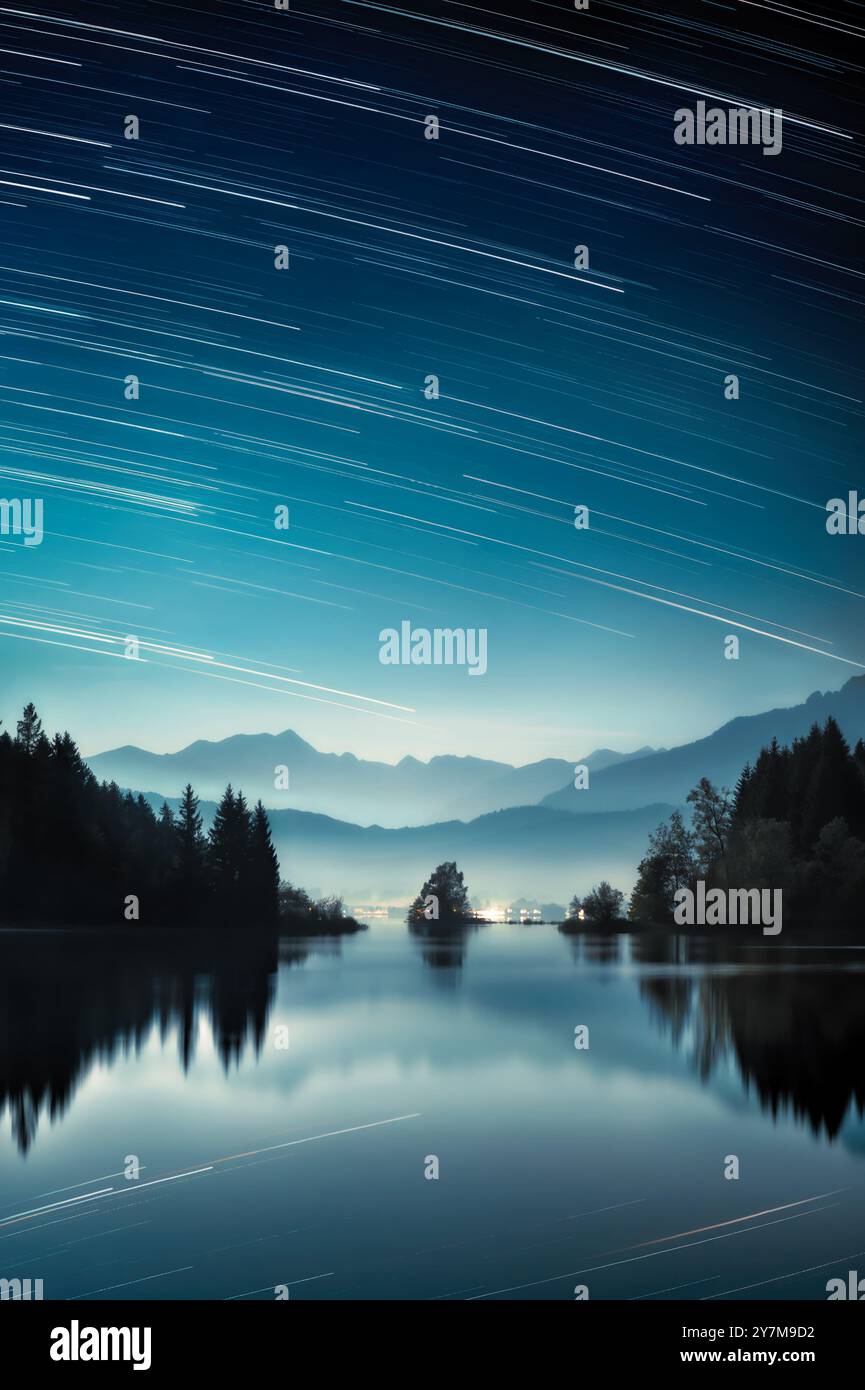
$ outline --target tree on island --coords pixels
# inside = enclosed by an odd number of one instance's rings
[[[580,901],[576,896],[572,899],[569,909],[569,916],[578,918],[581,909],[586,920],[597,925],[609,925],[621,918],[625,895],[619,890],[612,887],[605,879],[595,887]]]
[[[451,924],[459,924],[474,920],[463,875],[454,861],[446,861],[436,867],[409,908],[407,918],[408,924],[418,924],[429,921]]]

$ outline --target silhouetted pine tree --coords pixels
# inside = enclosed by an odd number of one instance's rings
[[[250,839],[248,911],[254,925],[270,925],[276,922],[279,906],[279,886],[280,878],[279,863],[272,841],[268,817],[260,799],[252,812]]]
[[[747,762],[738,779],[733,793],[733,814],[734,818],[750,814],[753,802],[753,788],[754,772],[749,761]]]
[[[35,707],[32,702],[26,705],[22,713],[22,717],[17,724],[17,741],[25,754],[32,754],[35,750],[37,743],[42,736],[42,724],[37,714]]]
[[[789,760],[789,751],[779,747],[777,739],[773,738],[769,748],[761,750],[755,766],[757,795],[757,800],[754,809],[759,817],[765,819],[786,819],[789,813],[789,789],[788,782]]]
[[[173,905],[172,900],[177,868],[177,832],[173,814],[167,802],[162,803],[157,821],[157,841],[158,845],[157,866],[157,891],[161,910],[160,914],[166,921],[173,917]]]
[[[243,924],[244,893],[249,879],[250,826],[248,808],[241,792],[236,795],[229,784],[217,808],[209,835],[208,858],[212,889],[212,897],[209,911],[215,922],[238,926]]]
[[[207,842],[203,834],[198,800],[191,786],[188,782],[182,794],[176,825],[177,843],[177,864],[173,906],[179,925],[191,924],[203,920],[207,904]]]

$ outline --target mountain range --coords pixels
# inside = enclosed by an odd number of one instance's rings
[[[523,896],[567,901],[574,892],[582,894],[604,877],[629,893],[650,831],[676,807],[684,806],[689,790],[705,775],[717,785],[734,786],[743,766],[774,738],[786,744],[832,714],[851,745],[865,736],[865,675],[853,677],[838,691],[811,694],[802,704],[737,718],[707,736],[672,749],[644,749],[625,755],[604,748],[578,760],[548,759],[521,767],[470,757],[438,756],[425,763],[409,756],[394,765],[317,751],[290,729],[280,734],[239,735],[218,742],[198,741],[174,754],[154,754],[135,747],[119,748],[87,759],[96,775],[144,792],[154,806],[177,797],[188,780],[200,795],[206,822],[213,815],[213,802],[228,783],[266,804],[284,876],[310,889],[343,895],[348,902],[404,902],[415,895],[435,863],[454,858],[463,870],[471,893],[489,901]],[[589,788],[574,788],[575,762],[589,766]],[[289,789],[274,791],[274,768],[289,768]]]
[[[576,762],[583,762],[594,772],[652,752],[647,747],[629,755],[602,748],[578,760],[547,759],[520,767],[475,757],[437,756],[425,763],[408,755],[395,764],[364,760],[351,753],[321,753],[291,729],[275,734],[236,735],[217,742],[199,740],[174,753],[157,754],[129,745],[89,757],[88,763],[98,777],[130,788],[156,788],[166,796],[178,796],[188,781],[202,798],[217,799],[229,782],[252,802],[260,799],[269,810],[291,809],[315,812],[360,825],[376,824],[395,828],[477,816],[519,805],[533,805],[571,780]],[[288,788],[276,790],[279,768],[287,769]]]

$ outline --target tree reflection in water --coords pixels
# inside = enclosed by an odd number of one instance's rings
[[[224,1069],[239,1063],[247,1047],[259,1054],[275,990],[278,950],[277,937],[227,929],[215,936],[194,930],[142,933],[38,931],[4,933],[0,945],[0,1117],[9,1108],[15,1140],[23,1153],[32,1145],[40,1117],[47,1115],[52,1121],[62,1115],[92,1066],[139,1053],[156,1024],[163,1040],[173,1028],[177,1032],[179,1060],[185,1073],[193,1058],[201,1018],[207,1018]],[[301,943],[291,943],[278,951],[280,960],[302,961],[308,952]]]
[[[847,953],[792,948],[780,955],[773,947],[743,951],[727,939],[668,937],[632,937],[632,957],[647,965],[671,964],[674,970],[644,975],[639,987],[655,1021],[677,1047],[688,1045],[696,1071],[705,1082],[722,1062],[733,1058],[746,1091],[753,1088],[761,1105],[774,1119],[788,1112],[834,1141],[852,1105],[861,1119],[865,1110],[865,1019],[862,971],[849,965]]]

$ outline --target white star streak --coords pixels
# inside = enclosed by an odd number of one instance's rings
[[[46,130],[19,126],[0,122],[0,129],[5,129],[21,133],[34,134],[49,138],[57,139],[75,143],[111,149],[112,145],[108,142],[97,141]]]
[[[0,179],[0,185],[22,189],[28,191],[39,192],[81,201],[90,202],[88,195],[76,194],[57,189],[6,179]]]
[[[264,678],[325,693],[363,701],[370,704],[409,713],[416,712],[413,708],[358,693],[301,680],[270,672],[217,660],[209,654],[178,648],[167,648],[144,639],[139,639],[140,650],[168,653],[186,661],[195,662],[207,662],[209,669],[220,669]],[[106,645],[124,644],[124,638],[116,635],[75,629],[33,620],[26,621],[0,612],[0,621],[14,627],[25,628],[61,636],[69,636]],[[126,660],[122,652],[112,654]]]

